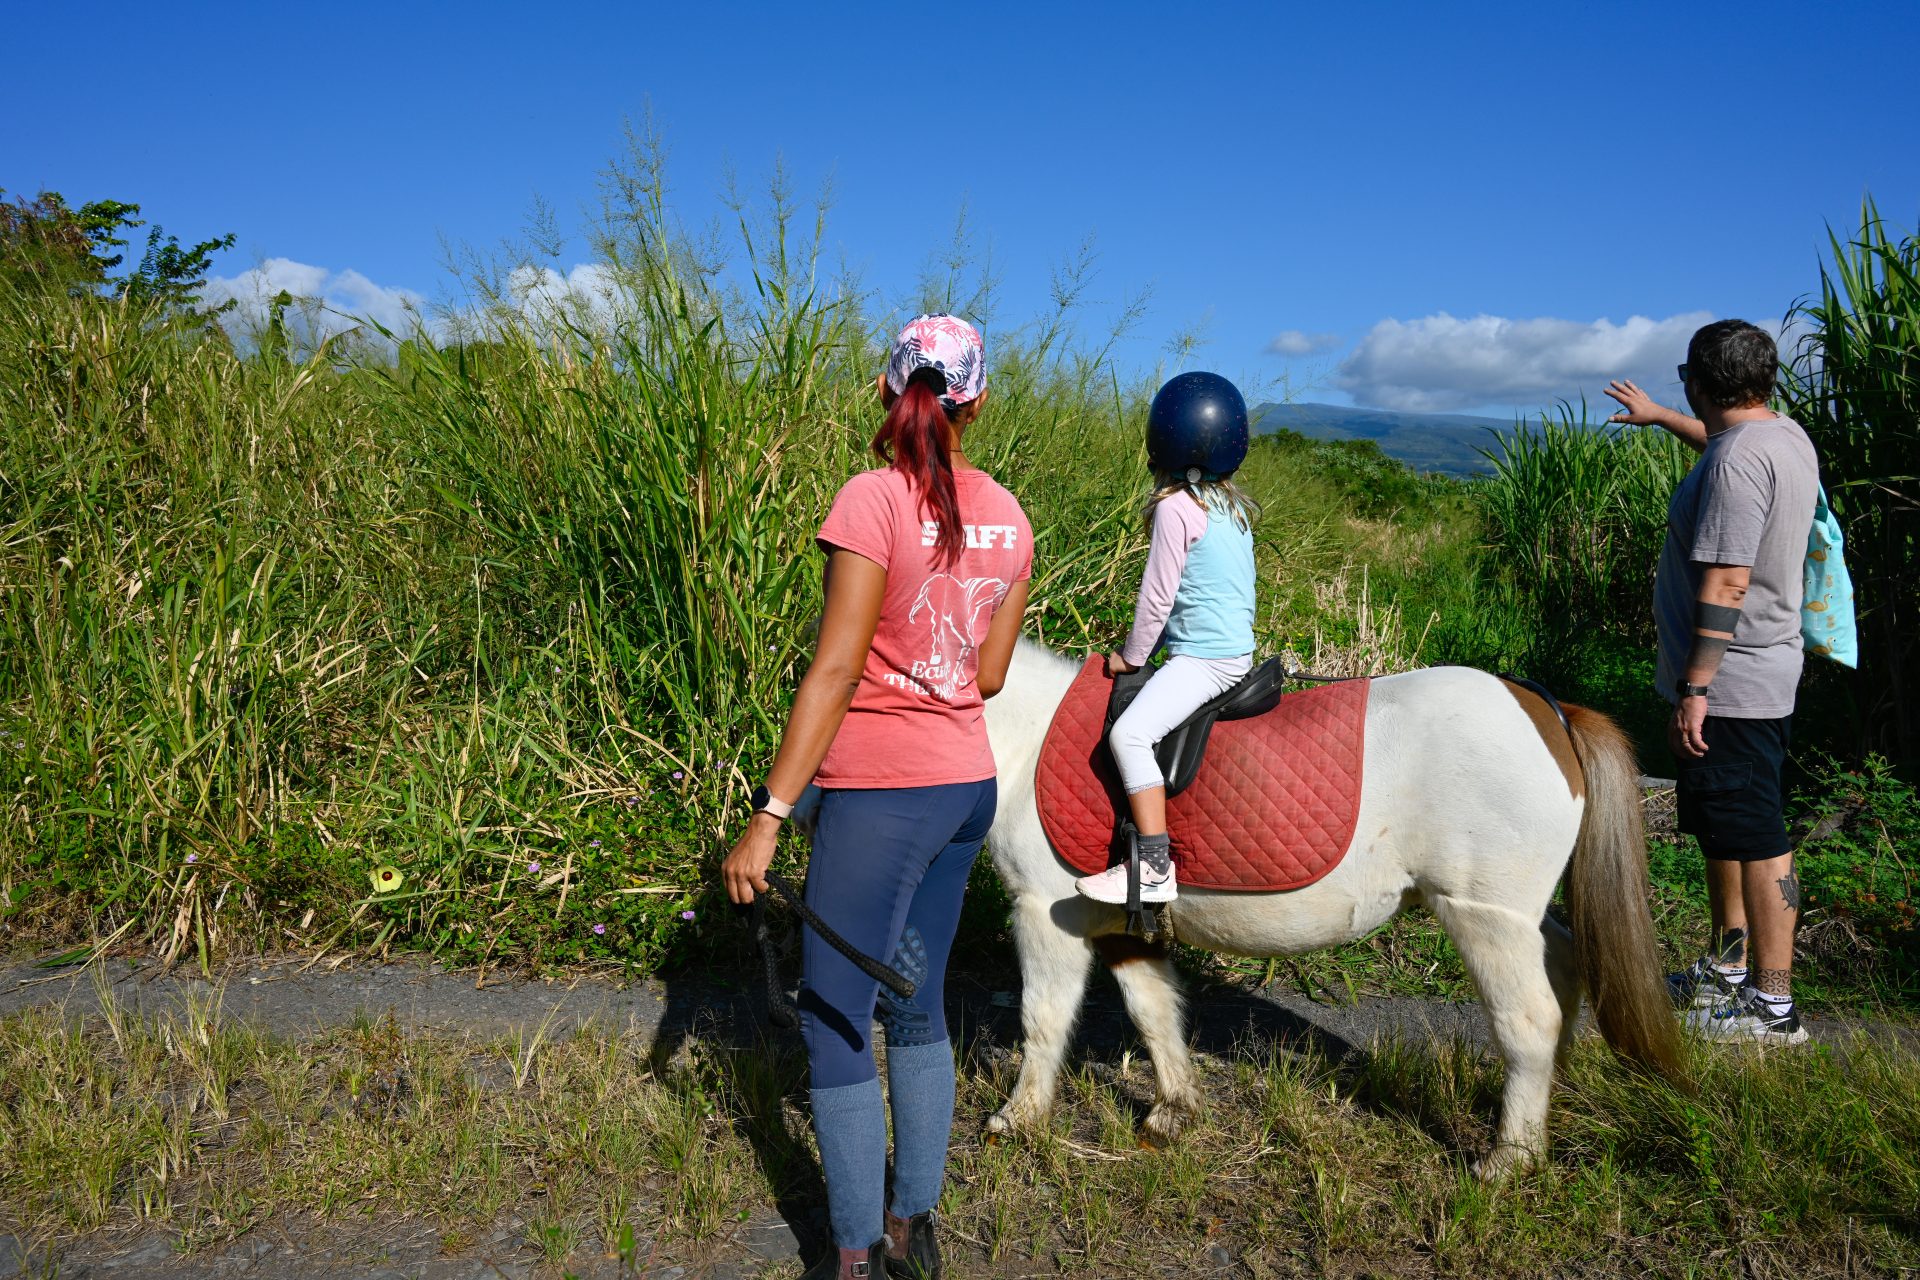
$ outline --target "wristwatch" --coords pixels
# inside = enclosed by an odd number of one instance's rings
[[[1694,697],[1707,697],[1711,685],[1697,685],[1689,683],[1684,676],[1676,681],[1675,689],[1681,698]]]
[[[791,813],[794,807],[792,803],[776,799],[764,784],[756,787],[751,794],[750,805],[752,813],[766,812],[777,819],[784,821]]]

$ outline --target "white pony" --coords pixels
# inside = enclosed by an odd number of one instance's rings
[[[1191,946],[1255,957],[1301,952],[1360,937],[1416,903],[1430,909],[1455,943],[1479,991],[1508,1075],[1495,1146],[1475,1169],[1489,1179],[1542,1157],[1552,1071],[1573,1034],[1584,984],[1604,1037],[1622,1057],[1678,1078],[1677,1032],[1662,980],[1649,910],[1638,770],[1629,740],[1603,714],[1569,705],[1570,736],[1540,697],[1477,670],[1454,667],[1377,678],[1370,690],[1359,814],[1352,845],[1337,868],[1312,885],[1288,892],[1229,892],[1183,887],[1171,914],[1174,936]],[[1158,1097],[1144,1124],[1148,1140],[1169,1142],[1201,1101],[1184,1038],[1182,996],[1166,947],[1126,935],[1123,910],[1083,899],[1073,890],[1076,873],[1053,853],[1039,820],[1033,785],[1047,725],[1081,665],[1022,639],[1001,692],[987,704],[986,717],[999,774],[999,813],[990,837],[991,854],[1011,897],[1022,975],[1023,1062],[1013,1094],[987,1127],[1003,1134],[1040,1121],[1047,1112],[1096,953],[1111,967],[1154,1065]],[[1567,872],[1571,933],[1545,914],[1562,872]]]

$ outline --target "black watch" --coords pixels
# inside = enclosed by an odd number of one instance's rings
[[[776,799],[763,783],[754,789],[750,797],[750,810],[754,813],[766,812],[778,819],[783,821],[792,813],[793,805]]]
[[[1681,698],[1694,697],[1707,697],[1711,685],[1697,685],[1689,683],[1684,676],[1676,681],[1675,689]]]

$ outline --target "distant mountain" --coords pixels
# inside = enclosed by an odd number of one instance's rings
[[[1491,431],[1515,429],[1515,420],[1462,415],[1409,413],[1311,403],[1265,404],[1258,406],[1252,414],[1256,433],[1287,429],[1316,440],[1371,440],[1385,453],[1415,470],[1461,476],[1488,474],[1492,467],[1478,451],[1496,447]]]

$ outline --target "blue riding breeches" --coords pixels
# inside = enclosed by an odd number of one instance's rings
[[[876,1000],[890,1047],[937,1044],[948,1039],[943,1010],[945,973],[971,868],[993,820],[997,802],[997,780],[911,788],[826,790],[822,795],[805,886],[805,901],[836,931],[861,952],[892,965],[918,985],[914,998],[900,1001],[807,929],[802,935],[803,976],[798,1004],[814,1089],[836,1088],[877,1078],[871,1036]]]

